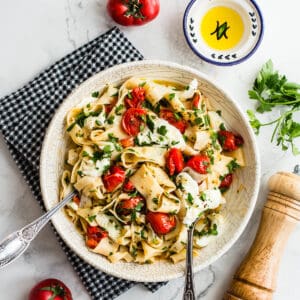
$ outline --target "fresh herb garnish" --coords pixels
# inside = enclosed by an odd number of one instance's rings
[[[193,205],[194,198],[193,197],[189,192],[186,200],[192,205]]]
[[[91,222],[92,222],[96,219],[96,215],[90,215],[92,216],[88,216],[88,220]]]
[[[236,161],[236,159],[232,160],[227,166],[228,170],[229,173],[233,173],[236,169],[240,167],[240,166]]]
[[[146,83],[146,81],[139,84],[140,87],[144,87]]]
[[[258,101],[258,105],[256,111],[260,113],[270,112],[276,107],[280,107],[285,108],[285,110],[280,117],[270,122],[263,123],[257,119],[254,112],[250,110],[247,111],[250,121],[250,123],[256,134],[259,134],[260,128],[264,126],[275,125],[271,138],[271,143],[277,138],[277,145],[282,147],[280,148],[285,151],[291,146],[293,154],[296,155],[300,154],[300,150],[295,145],[295,139],[300,137],[300,123],[293,120],[293,117],[295,113],[300,111],[300,84],[289,82],[286,76],[280,74],[274,70],[272,61],[270,60],[264,64],[257,77],[254,82],[252,90],[248,91],[249,98]]]
[[[99,97],[99,91],[95,91],[90,95],[95,98]]]
[[[155,126],[153,121],[149,115],[146,115],[146,123],[150,131],[153,133],[154,129]]]
[[[170,100],[174,99],[175,95],[175,93],[171,93],[170,95],[169,93],[169,100]]]
[[[112,123],[113,125],[114,120],[114,116],[110,116],[107,120],[107,123],[111,125]]]
[[[121,104],[117,106],[115,110],[116,115],[120,115],[122,110],[126,107],[122,104]]]
[[[89,157],[89,153],[87,151],[83,151],[82,154],[83,157]]]
[[[167,129],[165,125],[163,125],[157,128],[157,132],[161,135],[165,136],[167,133]]]

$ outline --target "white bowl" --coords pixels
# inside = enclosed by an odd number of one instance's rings
[[[73,107],[79,104],[83,98],[89,96],[93,90],[98,90],[107,83],[120,83],[132,76],[151,77],[165,79],[187,85],[194,77],[199,81],[200,89],[210,100],[213,108],[222,110],[222,115],[230,129],[236,129],[245,139],[244,152],[247,166],[239,170],[233,185],[227,195],[227,204],[223,213],[225,220],[221,234],[210,244],[202,250],[200,256],[194,259],[194,270],[199,271],[215,261],[227,251],[239,237],[249,220],[254,208],[259,187],[260,167],[257,149],[254,136],[246,118],[236,103],[217,85],[205,75],[191,68],[168,62],[156,61],[139,61],[141,62],[128,63],[116,66],[93,76],[74,90],[61,105],[52,120],[47,131],[43,145],[40,164],[40,175],[41,187],[44,203],[48,210],[58,202],[60,179],[62,172],[66,147],[66,136],[64,130],[64,123],[67,112]],[[86,248],[83,238],[75,229],[74,225],[68,220],[63,211],[60,211],[51,219],[57,231],[69,247],[84,260],[98,269],[109,274],[129,280],[145,282],[156,282],[170,280],[184,275],[185,261],[175,264],[167,262],[160,262],[142,265],[134,263],[119,262],[114,264],[110,263],[105,257],[91,252]],[[239,194],[236,190],[240,189]]]

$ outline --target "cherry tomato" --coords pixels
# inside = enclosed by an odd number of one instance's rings
[[[169,122],[169,123],[175,127],[183,134],[185,131],[187,127],[187,123],[182,119],[180,117],[176,117],[176,116],[173,111],[172,111],[168,109],[162,109],[160,112],[160,117],[164,119]]]
[[[171,176],[177,173],[181,172],[184,167],[184,161],[183,156],[180,150],[176,148],[171,148],[173,149],[170,149],[167,155],[166,162],[166,163],[169,173]]]
[[[61,281],[57,279],[51,278],[50,279],[46,279],[36,284],[31,290],[29,295],[28,300],[73,300],[71,292],[67,286]]]
[[[210,164],[210,160],[208,156],[206,155],[200,155],[202,154],[194,156],[188,160],[187,165],[188,166],[197,172],[201,174],[207,174],[208,168]]]
[[[116,188],[117,187],[124,182],[125,178],[125,171],[120,167],[116,166],[112,166],[109,171],[104,175],[103,176],[103,182],[107,192],[111,192],[115,190]]]
[[[226,130],[222,130],[218,132],[218,139],[224,151],[233,151],[244,144],[244,142],[243,138],[239,135],[233,135],[235,134],[231,132]]]
[[[80,204],[80,199],[78,195],[74,195],[72,200],[74,200],[72,201],[78,205]]]
[[[131,147],[134,146],[134,139],[131,137],[127,138],[125,138],[120,140],[119,142],[120,142],[123,148]]]
[[[176,224],[176,220],[175,216],[165,213],[157,212],[157,213],[149,211],[148,210],[146,217],[147,222],[149,222],[152,228],[157,234],[164,235],[168,233],[175,228]]]
[[[129,193],[134,191],[135,189],[135,188],[131,181],[129,180],[123,185],[123,189],[124,191]]]
[[[122,215],[129,215],[136,206],[140,203],[142,203],[141,208],[145,206],[143,197],[138,196],[127,199],[125,199],[119,202],[117,209],[118,213]]]
[[[199,94],[197,93],[195,93],[192,99],[192,109],[199,109],[200,101],[201,98]]]
[[[98,226],[88,226],[87,229],[87,236],[86,245],[90,248],[94,249],[102,239],[107,237],[108,235],[108,233],[104,230]]]
[[[233,179],[233,174],[230,173],[226,175],[222,180],[219,187],[222,190],[220,191],[224,191],[228,189],[232,183]]]
[[[125,26],[142,25],[154,19],[158,14],[160,9],[160,5],[159,0],[108,0],[107,7],[108,12],[111,17],[118,23]]]
[[[104,107],[104,109],[107,116],[112,110],[116,103],[116,100],[113,101],[113,102],[109,104],[105,104]]]
[[[142,118],[146,114],[146,110],[139,108],[130,108],[123,114],[122,121],[122,127],[124,131],[128,134],[132,136],[136,136],[140,131],[140,127],[144,124],[144,122]]]
[[[127,96],[124,101],[127,108],[131,108],[133,107],[137,108],[141,106],[142,103],[145,99],[145,91],[143,87],[137,87],[133,89],[130,94],[131,96],[130,98]]]

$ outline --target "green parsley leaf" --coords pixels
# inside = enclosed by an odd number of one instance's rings
[[[153,133],[155,125],[153,121],[149,115],[146,115],[146,124],[151,132]]]
[[[161,135],[165,136],[167,133],[167,129],[165,125],[163,125],[157,128],[157,132]]]
[[[96,215],[90,215],[92,216],[88,216],[88,220],[91,222],[92,222],[96,219]]]
[[[115,110],[116,115],[120,115],[122,110],[126,107],[122,104],[121,104],[117,106]]]
[[[186,200],[192,205],[193,205],[194,198],[193,197],[189,192]]]
[[[171,100],[175,98],[175,93],[171,93],[170,95],[169,93],[169,100]]]
[[[94,91],[91,95],[92,97],[97,98],[99,97],[99,91]]]

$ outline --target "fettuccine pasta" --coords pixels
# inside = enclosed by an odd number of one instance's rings
[[[226,203],[225,194],[233,179],[234,170],[245,165],[242,149],[243,141],[241,136],[226,129],[221,112],[212,110],[208,100],[198,88],[198,83],[194,79],[186,88],[173,83],[158,80],[138,78],[130,78],[120,86],[108,85],[100,92],[95,90],[88,99],[83,99],[82,106],[71,108],[66,117],[66,131],[73,141],[66,155],[65,166],[61,179],[61,199],[75,189],[77,194],[65,209],[67,215],[82,235],[89,250],[107,257],[112,263],[120,261],[142,263],[152,263],[159,260],[169,260],[175,263],[185,258],[188,227],[200,216],[195,228],[194,243],[196,253],[216,237],[222,228],[222,206]]]

